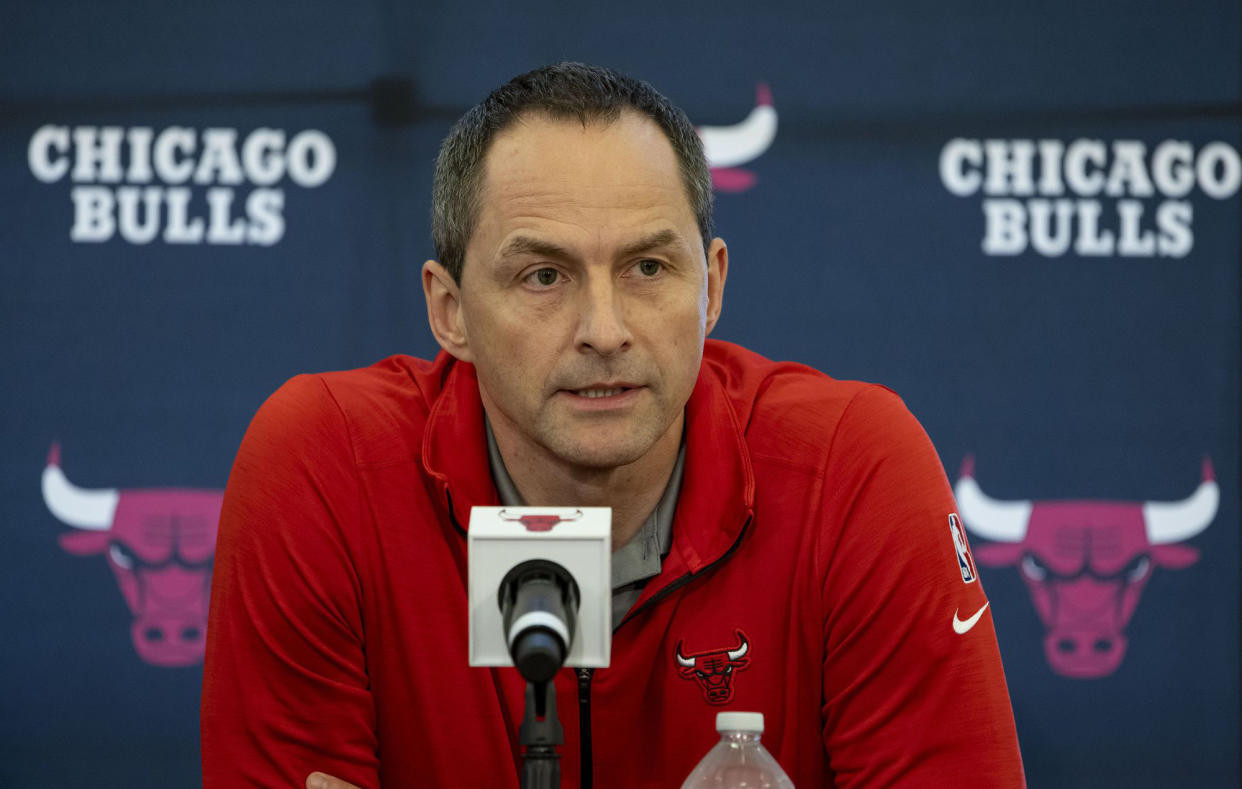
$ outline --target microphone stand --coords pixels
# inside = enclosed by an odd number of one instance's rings
[[[524,717],[519,729],[519,743],[523,750],[520,780],[521,789],[560,789],[560,757],[555,747],[564,743],[563,729],[558,719],[554,681],[538,683],[528,681],[526,686]]]
[[[549,560],[533,559],[518,564],[507,573],[498,590],[498,598],[511,656],[518,671],[526,680],[524,716],[519,728],[519,744],[522,748],[521,789],[560,789],[560,758],[556,747],[564,743],[563,729],[558,719],[554,682],[555,674],[565,664],[576,623],[579,592],[572,575],[560,565]]]

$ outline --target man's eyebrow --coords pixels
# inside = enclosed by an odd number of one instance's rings
[[[665,229],[653,233],[625,246],[621,251],[621,257],[627,257],[662,247],[679,245],[683,237],[673,229]]]
[[[555,244],[526,236],[515,236],[501,249],[499,257],[504,258],[526,254],[530,254],[561,259],[567,259],[572,257],[568,250]]]

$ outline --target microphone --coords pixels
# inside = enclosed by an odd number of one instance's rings
[[[611,509],[594,507],[472,507],[468,532],[469,666],[515,666],[526,680],[539,685],[550,681],[562,666],[607,667],[610,661],[611,633]]]
[[[558,563],[543,559],[531,559],[511,568],[499,585],[499,601],[509,653],[519,672],[530,682],[540,683],[550,680],[564,663],[572,643],[579,606],[579,589],[571,573]]]

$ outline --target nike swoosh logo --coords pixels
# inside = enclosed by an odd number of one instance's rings
[[[960,635],[966,633],[974,627],[990,604],[990,602],[988,602],[976,612],[966,620],[959,619],[957,615],[957,611],[955,611],[953,619],[953,628],[954,632]]]

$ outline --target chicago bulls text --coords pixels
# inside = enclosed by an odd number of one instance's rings
[[[1210,142],[1197,150],[1189,141],[1166,140],[1150,149],[1140,140],[1075,139],[1067,144],[1057,139],[984,140],[956,138],[943,146],[939,163],[941,182],[950,193],[965,198],[982,190],[985,230],[982,245],[984,254],[999,256],[1019,255],[1029,249],[1045,257],[1058,257],[1072,250],[1078,256],[1185,257],[1193,247],[1193,205],[1187,198],[1196,187],[1211,199],[1224,200],[1236,194],[1242,181],[1242,162],[1236,149],[1224,142]],[[1101,197],[1114,198],[1111,207]]]
[[[158,238],[169,244],[274,245],[285,233],[283,178],[308,189],[320,186],[330,178],[336,166],[336,150],[329,136],[313,128],[288,137],[282,129],[257,128],[239,142],[237,129],[169,126],[157,132],[151,127],[46,126],[35,130],[28,145],[28,165],[34,177],[45,183],[55,183],[68,176],[75,185],[70,192],[74,215],[69,237],[76,243],[105,242],[117,235],[131,244],[147,244]],[[191,186],[208,186],[201,198]],[[247,193],[238,194],[238,186],[254,185]],[[235,203],[243,207],[244,216],[239,216]]]

